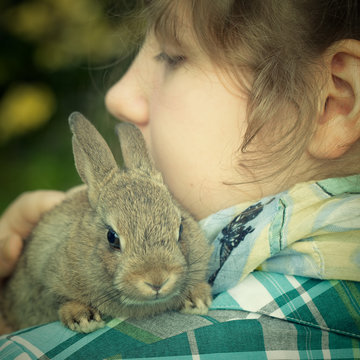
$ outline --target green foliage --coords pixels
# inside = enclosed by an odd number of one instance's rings
[[[135,1],[67,0],[2,0],[0,4],[0,198],[0,212],[19,194],[24,191],[43,188],[64,190],[80,182],[73,163],[70,133],[68,129],[67,118],[72,111],[81,111],[95,124],[117,151],[118,146],[112,134],[114,123],[106,113],[103,101],[106,90],[120,75],[126,66],[126,61],[118,61],[127,57],[130,43],[137,41],[133,35],[138,33],[123,19],[134,6]],[[118,74],[114,75],[114,67]]]

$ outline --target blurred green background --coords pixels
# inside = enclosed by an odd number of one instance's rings
[[[104,104],[104,96],[106,91],[125,70],[131,58],[126,51],[134,33],[125,20],[135,1],[79,0],[0,0],[0,204],[0,213],[20,193],[35,189],[55,189],[64,190],[81,183],[74,166],[71,144],[71,137],[67,121],[68,115],[75,110],[81,112],[91,120],[104,136],[119,158],[119,148],[113,129],[115,122],[106,112]]]

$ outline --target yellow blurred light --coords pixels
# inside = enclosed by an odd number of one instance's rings
[[[48,121],[54,112],[55,108],[55,98],[51,90],[46,86],[35,84],[20,84],[11,87],[4,95],[0,102],[0,142],[3,143],[14,137],[40,127]]]
[[[12,8],[5,13],[4,20],[7,27],[14,33],[30,40],[36,40],[40,39],[48,34],[49,30],[53,28],[54,18],[52,15],[51,7],[47,4],[42,2],[33,2],[29,1]]]
[[[104,11],[104,7],[99,0],[29,0],[10,7],[3,15],[3,25],[12,33],[20,38],[34,43],[33,58],[35,63],[39,68],[54,71],[76,65],[80,63],[93,64],[100,64],[109,60],[127,53],[129,42],[134,35],[133,30],[128,28],[127,24],[121,23],[117,26],[112,25]]]

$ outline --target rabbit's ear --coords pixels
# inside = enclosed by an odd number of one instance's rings
[[[121,123],[116,126],[116,129],[120,143],[125,167],[129,169],[139,169],[144,171],[153,177],[155,177],[162,182],[162,177],[159,171],[156,170],[155,166],[151,157],[147,150],[145,142],[141,132],[136,126],[128,123]]]
[[[87,184],[89,189],[89,198],[90,202],[97,200],[99,191],[106,180],[109,179],[111,172],[118,168],[112,153],[106,142],[93,125],[81,114],[77,112],[70,114],[69,121],[70,128],[73,134],[73,151],[77,170],[83,182]]]

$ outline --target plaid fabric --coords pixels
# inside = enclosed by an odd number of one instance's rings
[[[194,359],[360,359],[360,284],[355,282],[337,281],[324,281],[259,271],[252,274],[236,287],[216,297],[208,316],[194,316],[175,313],[166,314],[143,321],[115,319],[109,321],[106,327],[88,335],[75,333],[65,328],[57,322],[21,331],[0,338],[0,359],[7,359]]]
[[[73,332],[56,322],[17,332],[0,338],[0,359],[141,359],[237,359],[360,359],[360,283],[352,281],[319,280],[308,277],[280,274],[284,273],[318,277],[346,279],[360,279],[359,223],[360,175],[341,179],[330,179],[315,183],[299,184],[291,190],[263,200],[255,204],[241,204],[212,215],[201,223],[210,241],[215,245],[214,257],[211,262],[210,277],[216,295],[208,316],[194,316],[177,313],[167,313],[147,320],[110,319],[104,328],[86,335]],[[266,270],[274,272],[254,271],[255,268]]]

